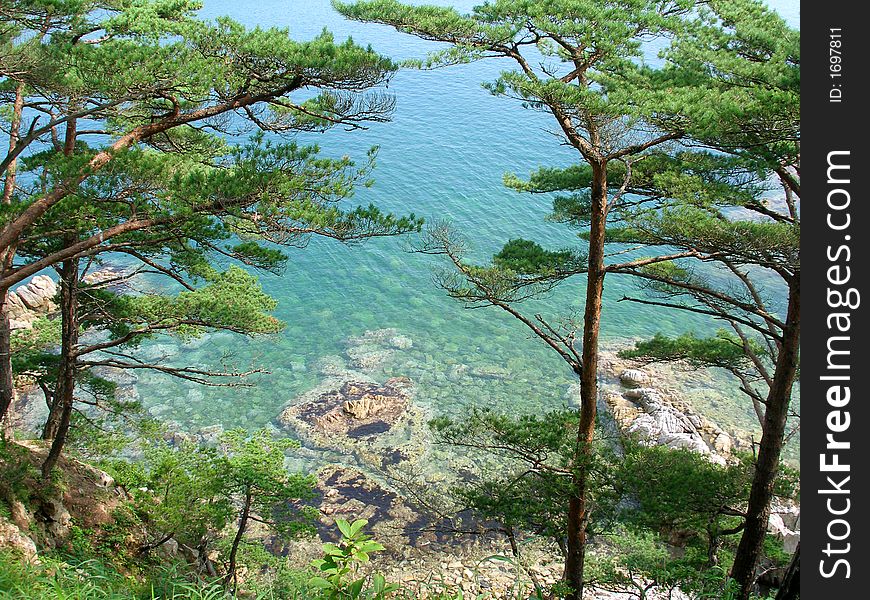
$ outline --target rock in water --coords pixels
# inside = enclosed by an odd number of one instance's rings
[[[393,402],[392,398],[378,394],[368,394],[358,399],[346,401],[343,406],[344,412],[358,420],[363,420],[375,415],[384,410],[388,410]]]
[[[413,347],[413,341],[409,337],[402,335],[393,336],[389,341],[391,347],[401,350],[403,350]]]
[[[346,381],[337,389],[323,393],[307,402],[286,409],[279,418],[280,422],[288,424],[298,420],[325,434],[345,434],[351,429],[381,421],[388,425],[387,429],[398,421],[407,407],[409,395],[407,391],[408,381],[404,378],[393,378],[381,385],[369,382],[355,381]]]
[[[622,372],[619,376],[619,378],[622,384],[628,387],[639,387],[650,384],[650,376],[644,371],[637,369],[629,369]]]
[[[302,440],[314,446],[354,454],[361,462],[376,465],[380,468],[420,457],[428,446],[427,413],[411,401],[413,385],[408,377],[393,377],[381,384],[365,379],[360,373],[346,373],[347,379],[335,379],[324,383],[293,401],[277,418],[277,423],[295,430]]]

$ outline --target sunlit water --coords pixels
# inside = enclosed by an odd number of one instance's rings
[[[192,366],[220,369],[222,364],[266,368],[270,373],[251,377],[252,388],[203,388],[155,374],[139,374],[138,389],[144,402],[157,415],[193,428],[214,425],[256,427],[272,422],[285,404],[323,379],[316,366],[325,357],[344,356],[347,337],[382,328],[394,328],[414,345],[398,350],[377,377],[406,374],[418,384],[416,400],[436,413],[453,412],[468,404],[517,411],[542,411],[567,404],[572,375],[564,363],[517,322],[493,309],[465,310],[433,285],[432,274],[439,261],[406,251],[409,239],[382,239],[351,247],[315,238],[306,249],[292,250],[284,275],[260,275],[265,290],[279,300],[276,315],[288,325],[279,335],[254,340],[220,333],[180,346],[164,340],[147,348],[151,355]],[[380,145],[374,188],[359,190],[353,202],[376,204],[395,213],[414,212],[430,221],[448,219],[471,240],[474,257],[487,258],[511,237],[533,238],[551,249],[579,243],[573,231],[545,220],[552,198],[517,194],[502,187],[504,172],[525,174],[541,165],[566,166],[576,161],[576,154],[548,132],[554,127],[549,119],[507,99],[493,97],[480,86],[510,64],[488,61],[436,71],[400,70],[388,87],[399,103],[392,122],[353,132],[337,131],[301,139],[319,144],[326,155],[362,157],[371,145]],[[327,27],[339,40],[348,36],[396,59],[421,56],[436,46],[381,26],[348,22],[332,10],[327,0],[236,2],[205,0],[205,17],[228,15],[248,25],[289,27],[294,38],[308,39]],[[610,276],[606,282],[602,334],[606,344],[655,334],[710,333],[722,325],[687,314],[618,301],[625,295],[638,293],[630,281]],[[748,402],[726,378],[704,376],[692,396],[700,408],[725,425],[751,429],[756,420]],[[554,317],[580,309],[584,283],[579,279],[529,309]],[[798,2],[782,2],[784,14],[796,25]],[[510,375],[498,377],[481,375],[500,371]],[[466,9],[471,2],[455,2]]]

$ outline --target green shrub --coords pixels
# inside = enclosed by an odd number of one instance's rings
[[[338,544],[327,543],[323,545],[324,557],[313,562],[313,566],[319,571],[318,575],[310,579],[309,586],[322,590],[325,600],[355,600],[361,598],[368,598],[381,600],[400,588],[396,585],[387,583],[383,575],[376,573],[370,576],[358,577],[359,566],[369,562],[371,553],[384,550],[384,546],[363,533],[363,529],[368,523],[366,519],[357,520],[352,523],[339,519],[335,522],[343,536]]]

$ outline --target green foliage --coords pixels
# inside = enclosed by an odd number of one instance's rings
[[[658,592],[663,594],[678,587],[686,591],[684,587],[687,581],[697,578],[699,574],[705,572],[706,566],[694,550],[690,548],[681,556],[675,556],[667,545],[653,532],[634,527],[620,526],[602,540],[602,548],[589,556],[589,577],[602,588],[632,590],[641,598],[645,598],[652,588],[656,587]]]
[[[788,26],[777,13],[758,0],[717,0],[701,11],[666,53],[667,61],[684,74],[684,87],[669,99],[656,95],[664,111],[677,110],[685,115],[692,136],[724,151],[757,161],[771,170],[799,162],[800,120],[800,32]]]
[[[570,249],[554,251],[545,249],[535,242],[521,239],[511,240],[494,256],[491,265],[479,265],[466,262],[463,257],[465,242],[451,230],[448,224],[440,224],[429,228],[419,251],[424,253],[446,255],[453,264],[453,269],[439,271],[435,277],[437,285],[445,290],[448,295],[463,302],[468,306],[482,306],[495,305],[505,307],[509,304],[521,302],[527,299],[544,295],[565,280],[585,271],[586,256],[581,253]]]
[[[554,274],[561,272],[577,272],[583,269],[584,257],[571,250],[551,251],[546,250],[534,241],[519,239],[515,239],[507,242],[500,252],[493,257],[493,265],[502,269],[509,269],[519,273],[528,275],[535,274],[539,275]]]
[[[676,337],[669,337],[662,334],[656,334],[653,339],[637,342],[633,348],[619,352],[619,357],[654,362],[684,361],[695,367],[719,367],[733,369],[749,366],[751,361],[745,350],[743,342],[734,335],[724,330],[720,330],[715,337],[698,338],[693,332]],[[764,354],[763,347],[755,341],[750,341],[753,351],[760,355]]]
[[[70,526],[69,537],[67,541],[67,548],[71,557],[81,560],[88,560],[94,555],[95,551],[91,538],[93,531],[88,531],[74,524]]]
[[[133,496],[136,513],[148,527],[154,538],[145,543],[145,550],[156,546],[170,536],[192,547],[198,547],[219,538],[225,528],[233,522],[246,498],[250,497],[251,505],[266,523],[283,535],[293,536],[311,532],[312,513],[306,508],[295,510],[289,506],[291,501],[311,499],[314,482],[313,476],[288,472],[285,466],[285,452],[298,446],[297,442],[287,439],[275,439],[269,430],[260,430],[252,434],[241,429],[225,432],[218,447],[204,446],[187,441],[175,446],[160,441],[146,447],[142,460],[137,462],[115,461],[107,466],[118,482],[126,487]]]
[[[624,456],[618,477],[624,493],[638,502],[638,509],[624,516],[631,521],[651,530],[678,532],[701,536],[732,528],[739,523],[739,508],[748,496],[752,475],[752,466],[748,457],[735,465],[721,465],[711,462],[703,455],[682,449],[626,443]]]
[[[59,320],[42,317],[34,321],[31,329],[16,330],[11,335],[11,347],[12,351],[11,360],[13,372],[17,375],[26,375],[37,380],[44,378],[48,372],[53,372],[57,361],[55,355],[47,351],[59,345],[61,332]]]
[[[0,435],[0,506],[6,506],[7,502],[18,500],[26,505],[34,494],[35,490],[31,489],[30,483],[38,476],[38,471],[28,459],[29,455],[27,449]]]
[[[311,522],[314,515],[311,510],[303,509],[296,511],[289,507],[290,500],[308,500],[314,497],[315,476],[301,473],[288,472],[285,463],[285,452],[299,446],[298,442],[285,438],[275,438],[271,430],[264,428],[252,433],[239,429],[227,431],[220,439],[222,450],[217,463],[223,488],[222,494],[240,503],[244,497],[251,496],[255,510],[274,528],[286,535],[295,535],[312,532]]]
[[[565,507],[574,490],[574,475],[583,468],[588,474],[588,501],[594,517],[589,526],[592,532],[606,529],[615,515],[616,505],[619,499],[612,477],[615,459],[605,443],[596,443],[588,462],[582,463],[578,460],[576,430],[579,416],[576,411],[560,410],[538,415],[512,415],[484,409],[473,409],[459,418],[436,417],[430,424],[437,442],[473,451],[479,468],[476,476],[450,489],[456,505],[473,509],[482,522],[496,521],[507,534],[524,531],[547,537],[558,547],[566,534]]]
[[[238,563],[247,568],[247,574],[239,586],[238,596],[245,596],[267,600],[305,600],[318,597],[319,591],[309,587],[310,571],[305,564],[300,563],[298,557],[293,555],[281,556],[274,554],[260,541],[251,539],[243,539],[238,548]],[[215,544],[215,548],[225,557],[231,549],[231,539],[223,538]]]
[[[263,292],[256,278],[242,269],[234,266],[211,279],[207,285],[192,291],[183,291],[175,298],[158,295],[144,295],[140,296],[120,295],[116,297],[118,308],[116,319],[122,319],[130,329],[149,327],[167,328],[171,332],[183,337],[195,335],[209,330],[222,329],[248,334],[275,333],[283,325],[269,314],[276,306],[277,302]]]
[[[36,600],[217,600],[225,597],[225,590],[217,585],[185,578],[173,568],[156,569],[149,577],[142,581],[121,573],[97,560],[78,561],[73,559],[59,560],[42,555],[40,564],[35,565],[22,561],[6,552],[0,552],[0,599],[17,600],[21,598]]]
[[[786,464],[780,464],[776,479],[774,483],[774,495],[779,498],[785,500],[792,501],[798,504],[800,503],[800,469]]]
[[[730,564],[734,535],[740,532],[754,469],[751,456],[739,456],[739,461],[722,465],[689,450],[643,445],[624,438],[620,457],[616,457],[606,441],[597,443],[588,465],[591,515],[588,530],[601,545],[590,558],[588,580],[604,586],[629,586],[646,593],[648,585],[687,590],[724,590],[725,576],[714,568],[717,563]],[[457,419],[442,417],[430,422],[437,442],[473,451],[478,467],[476,474],[450,489],[454,505],[472,509],[481,523],[498,523],[500,531],[508,535],[532,534],[548,537],[556,548],[565,541],[565,505],[573,492],[571,474],[581,466],[573,462],[577,412],[558,411],[542,415],[514,416],[476,409]],[[794,473],[785,468],[776,485],[779,497],[794,498],[797,483]],[[675,556],[669,544],[675,537],[682,540],[683,556]],[[773,546],[770,559],[786,560]]]
[[[683,248],[691,248],[738,265],[757,265],[778,271],[799,269],[800,228],[790,222],[728,219],[718,212],[684,205],[664,209],[660,211],[641,211],[631,214],[623,214],[627,225],[621,228],[613,227],[608,230],[609,242],[632,243]]]
[[[526,181],[511,173],[503,175],[503,182],[506,187],[522,192],[533,193],[545,193],[561,191],[576,191],[588,189],[592,183],[593,174],[591,167],[587,164],[577,164],[563,168],[541,167],[531,173]],[[615,181],[625,175],[625,169],[622,163],[615,163],[609,167],[608,178],[613,177]]]
[[[188,442],[174,448],[164,445],[147,448],[142,464],[130,465],[125,472],[116,470],[121,482],[132,492],[138,511],[158,539],[170,534],[181,542],[195,547],[202,540],[222,530],[235,513],[231,498],[222,493],[223,485],[218,453],[215,449],[201,447]]]
[[[19,352],[15,372],[32,374],[44,388],[47,402],[68,412],[72,398],[56,403],[50,381],[97,366],[151,368],[204,384],[219,374],[204,370],[149,364],[136,355],[136,344],[157,333],[191,336],[218,328],[248,335],[277,332],[282,325],[269,314],[276,306],[252,277],[236,266],[219,273],[215,261],[228,258],[256,268],[279,271],[288,257],[280,247],[303,246],[315,235],[347,242],[420,230],[422,221],[414,215],[396,216],[372,207],[343,207],[357,185],[369,185],[377,149],[372,147],[359,166],[349,157],[322,157],[318,148],[275,137],[267,139],[266,132],[289,134],[387,120],[394,106],[390,96],[370,90],[386,82],[397,68],[389,59],[351,41],[337,42],[327,30],[305,43],[292,40],[287,29],[247,28],[225,17],[210,23],[197,18],[198,1],[140,0],[133,2],[36,2],[0,11],[0,60],[3,64],[0,94],[4,101],[22,94],[28,107],[51,116],[51,127],[36,119],[1,161],[8,184],[17,172],[13,196],[0,205],[0,245],[15,265],[2,273],[4,288],[63,261],[80,276],[106,253],[121,253],[138,261],[145,272],[167,276],[186,289],[180,293],[118,294],[96,285],[80,285],[79,304],[63,314],[72,333],[88,327],[109,334],[94,345],[68,344],[62,370],[51,353]],[[58,394],[69,396],[70,385],[57,385]],[[111,359],[93,352],[111,350]]]
[[[312,562],[312,566],[318,571],[318,575],[309,580],[309,585],[321,591],[325,600],[354,600],[363,598],[375,600],[382,600],[400,588],[394,584],[388,584],[383,576],[377,573],[368,576],[358,577],[359,566],[369,562],[371,553],[384,550],[384,546],[373,540],[362,531],[369,522],[363,518],[352,523],[342,519],[337,519],[336,524],[342,536],[338,544],[327,543],[323,545],[324,557]]]

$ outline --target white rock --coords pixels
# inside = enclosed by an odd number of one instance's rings
[[[35,276],[29,283],[20,286],[7,295],[7,308],[11,318],[23,320],[25,315],[32,312],[46,313],[57,309],[52,300],[57,292],[56,284],[49,276]]]
[[[15,291],[12,291],[7,294],[6,309],[11,319],[12,318],[17,318],[29,312],[27,308],[23,303]]]
[[[783,537],[783,548],[785,552],[793,554],[797,549],[798,545],[800,541],[800,532],[791,532],[793,533],[787,534]]]
[[[53,279],[45,275],[40,275],[32,278],[29,284],[29,288],[42,292],[45,297],[52,298],[57,292],[57,286]]]
[[[29,287],[29,285],[18,287],[15,291],[22,302],[28,309],[35,311],[39,310],[45,303],[46,298],[38,290],[34,290]]]
[[[638,387],[646,385],[650,382],[650,376],[644,371],[636,369],[630,369],[622,372],[619,376],[619,378],[623,385],[630,387]]]
[[[768,532],[774,535],[781,540],[785,551],[791,553],[795,551],[800,540],[800,531],[791,529],[786,522],[787,519],[797,527],[799,527],[799,507],[781,507],[785,510],[793,509],[798,511],[798,516],[796,520],[791,512],[772,512],[769,517],[768,526]]]
[[[400,349],[404,350],[413,347],[413,343],[412,339],[406,336],[402,335],[398,335],[393,337],[389,340],[389,344],[394,348]]]
[[[20,319],[10,319],[10,329],[13,330],[32,329],[35,318],[26,316]]]
[[[642,387],[625,390],[623,393],[623,396],[628,399],[633,400],[641,400],[645,396],[657,393],[654,389],[650,388]]]
[[[723,432],[718,435],[713,442],[713,446],[716,451],[722,454],[730,454],[732,449],[732,441],[731,436]]]
[[[662,433],[658,439],[658,443],[676,449],[685,449],[702,454],[709,454],[709,449],[702,440],[686,433]]]

